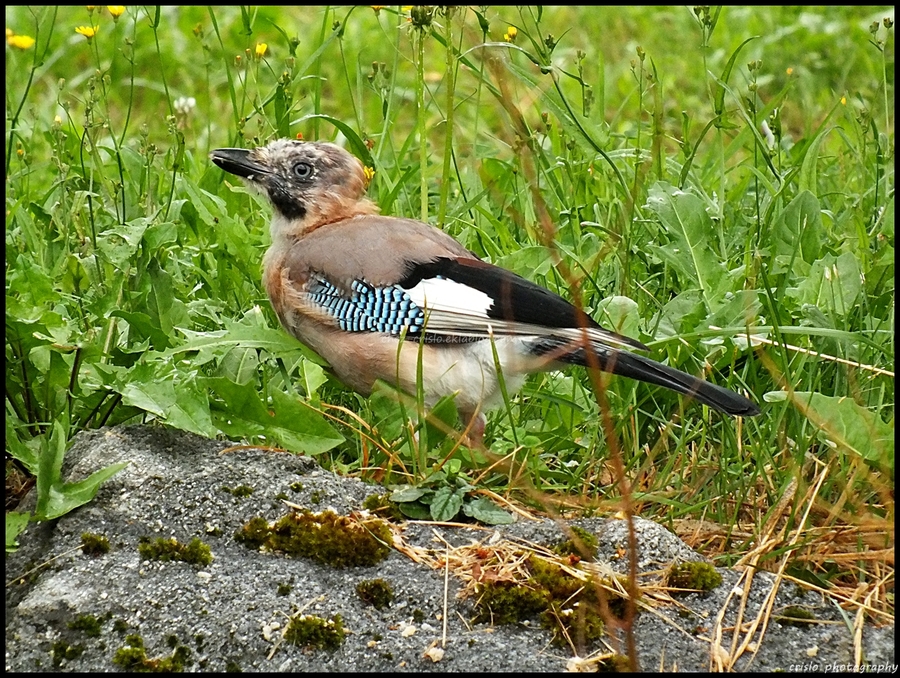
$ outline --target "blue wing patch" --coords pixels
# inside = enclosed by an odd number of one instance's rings
[[[352,332],[372,331],[398,335],[405,330],[408,335],[419,336],[425,321],[424,313],[410,298],[402,288],[397,286],[383,287],[374,287],[364,282],[356,280],[351,283],[351,296],[347,295],[327,280],[320,279],[310,288],[309,298],[312,302],[329,312],[336,320],[342,330]]]

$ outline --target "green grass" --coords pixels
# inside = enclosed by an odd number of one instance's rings
[[[719,546],[726,559],[743,556],[771,518],[784,528],[851,529],[851,550],[893,546],[894,33],[881,22],[890,7],[763,8],[515,8],[400,11],[395,8],[129,8],[115,21],[104,7],[9,7],[6,28],[36,40],[32,47],[7,47],[6,165],[7,458],[37,477],[39,520],[57,516],[86,501],[114,467],[73,487],[59,475],[66,444],[80,429],[151,420],[209,436],[223,435],[315,455],[325,466],[389,482],[487,489],[548,509],[557,503],[593,510],[619,507],[623,490],[637,513],[671,524],[682,518],[704,519],[737,534]],[[488,454],[463,449],[435,423],[414,438],[398,405],[385,397],[361,398],[332,380],[316,359],[280,330],[260,284],[260,264],[268,239],[266,207],[206,159],[213,147],[257,145],[300,133],[305,139],[340,140],[376,170],[369,192],[385,214],[424,218],[485,257],[581,303],[600,322],[648,343],[657,359],[751,395],[764,406],[761,416],[736,423],[665,391],[621,379],[599,380],[584,370],[536,376],[488,420]],[[851,568],[798,556],[797,570],[826,583],[867,580],[865,561]],[[98,26],[91,40],[75,32],[76,26]],[[819,531],[787,551],[800,554]]]

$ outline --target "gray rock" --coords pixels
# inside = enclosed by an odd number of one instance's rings
[[[364,499],[385,489],[324,471],[310,458],[253,448],[221,452],[232,445],[158,427],[127,427],[81,433],[66,456],[66,478],[72,482],[118,460],[131,463],[102,487],[92,502],[48,524],[32,524],[20,537],[20,550],[7,556],[6,671],[116,671],[113,657],[126,643],[126,633],[141,636],[148,658],[171,657],[174,645],[189,649],[188,671],[215,671],[561,671],[572,654],[550,643],[551,634],[535,621],[499,626],[473,623],[473,600],[457,598],[462,582],[450,576],[447,643],[439,663],[422,655],[443,637],[444,574],[395,550],[377,566],[336,569],[305,558],[293,558],[247,549],[232,536],[249,519],[260,514],[273,521],[288,511],[282,499],[316,510],[330,508],[342,515],[361,508]],[[669,606],[639,613],[634,630],[638,659],[645,669],[709,670],[710,662],[709,630],[739,574],[722,568],[724,584],[708,594],[689,594],[679,599],[684,609]],[[767,671],[853,663],[852,633],[832,603],[790,585],[781,585],[775,607],[799,603],[813,610],[822,623],[802,628],[771,623],[755,659],[747,652],[734,668]],[[564,526],[547,520],[521,522],[493,530],[408,523],[402,537],[413,546],[442,550],[434,531],[453,546],[502,538],[551,545],[566,538]],[[337,650],[310,650],[277,641],[290,616],[300,610],[326,618],[339,614],[350,633]],[[664,527],[636,518],[639,570],[661,570],[674,560],[703,560]],[[196,537],[209,545],[214,558],[208,566],[142,560],[137,549],[141,537],[173,537],[184,544]],[[628,572],[626,521],[587,518],[574,523],[599,535],[599,559],[615,572]],[[862,638],[868,664],[894,664],[893,627],[866,627]],[[395,592],[394,604],[380,611],[364,604],[354,592],[359,581],[378,577],[389,580]],[[756,575],[744,621],[753,619],[774,579],[768,572]],[[107,535],[113,547],[108,554],[92,558],[79,550],[83,532]],[[96,637],[68,625],[87,614],[101,621]],[[81,653],[64,660],[58,650],[65,646],[81,648]],[[253,487],[251,495],[241,498],[222,488]],[[736,600],[725,615],[728,627],[736,621]],[[621,637],[608,639],[624,651]],[[280,596],[278,587],[287,584],[291,590]]]

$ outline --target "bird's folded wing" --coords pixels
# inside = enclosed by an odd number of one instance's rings
[[[327,312],[344,331],[373,331],[407,335],[410,340],[425,335],[427,341],[438,343],[454,343],[501,336],[539,337],[550,336],[582,346],[587,342],[594,345],[647,350],[640,342],[604,329],[591,318],[557,295],[509,271],[474,258],[440,257],[424,262],[405,262],[396,283],[375,285],[363,276],[348,279],[342,271],[312,271],[303,287],[309,304]]]
[[[426,314],[426,332],[438,334],[455,334],[478,337],[497,336],[537,336],[552,335],[583,343],[585,338],[600,345],[647,350],[643,344],[630,338],[604,329],[589,316],[556,294],[509,271],[477,259],[443,257],[430,262],[409,264],[406,277],[398,283]]]

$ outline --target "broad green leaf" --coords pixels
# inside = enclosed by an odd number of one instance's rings
[[[219,429],[227,435],[243,438],[260,435],[264,436],[275,444],[294,452],[315,455],[323,453],[344,441],[343,436],[330,425],[321,414],[310,407],[296,396],[273,390],[271,409],[263,403],[253,385],[239,385],[223,377],[203,380],[224,401],[225,407],[216,404],[212,405],[214,420]]]
[[[797,286],[786,290],[787,295],[796,299],[799,304],[811,304],[817,307],[834,313],[840,317],[845,317],[854,310],[863,289],[863,277],[859,262],[853,252],[845,252],[836,258],[832,254],[827,254],[812,265],[806,278]]]
[[[221,375],[236,383],[243,385],[250,383],[256,377],[259,367],[259,357],[256,349],[240,346],[234,346],[225,354],[219,364]]]
[[[164,245],[177,242],[178,236],[178,230],[175,223],[170,222],[153,223],[148,227],[144,235],[144,241],[147,247],[152,251],[156,250]]]
[[[810,192],[814,195],[818,194],[817,185],[817,170],[819,158],[819,150],[831,128],[821,130],[808,145],[805,151],[798,177],[798,190],[801,194],[804,192]]]
[[[13,265],[9,269],[7,275],[7,298],[10,305],[13,300],[20,302],[21,306],[15,307],[19,310],[14,317],[21,322],[28,322],[33,321],[40,317],[44,310],[59,301],[60,296],[55,287],[55,283],[52,277],[36,262],[22,254],[16,257]],[[7,316],[9,319],[12,308],[7,308]]]
[[[60,474],[66,447],[68,423],[68,415],[53,422],[50,437],[44,435],[41,447],[38,472],[36,480],[37,499],[36,503],[35,514],[39,519],[48,519],[51,508],[51,492],[53,488],[61,484]]]
[[[640,334],[639,326],[640,318],[638,306],[636,302],[625,296],[616,295],[603,299],[597,306],[597,311],[594,315],[600,324],[610,330],[622,335],[637,339]]]
[[[433,409],[426,414],[425,425],[420,433],[420,444],[424,444],[427,439],[427,449],[432,449],[440,445],[455,428],[458,418],[457,410],[455,402],[455,393],[440,399]]]
[[[35,453],[27,444],[21,440],[15,426],[16,420],[14,416],[6,415],[6,452],[23,464],[30,473],[37,475],[39,467],[40,455]]]
[[[192,207],[196,210],[198,215],[205,225],[213,229],[218,228],[218,215],[227,214],[225,202],[222,198],[200,188],[192,181],[185,179],[179,180],[179,187],[189,196]]]
[[[449,521],[457,515],[463,504],[465,493],[459,490],[445,486],[438,489],[430,505],[430,513],[433,520],[438,521]]]
[[[186,342],[168,349],[164,355],[171,356],[190,351],[201,351],[219,358],[236,346],[265,350],[274,355],[278,355],[298,351],[315,362],[325,364],[323,360],[312,351],[282,330],[264,327],[235,324],[227,329],[208,332],[198,332],[182,328],[177,329],[188,337]]]
[[[760,301],[758,290],[739,290],[735,293],[725,295],[722,305],[704,321],[707,327],[711,325],[717,327],[742,327],[748,325],[752,326],[760,324],[758,320],[762,310],[762,305]]]
[[[308,397],[317,393],[319,388],[327,382],[328,378],[324,370],[320,365],[308,360],[303,360],[299,366],[300,373],[303,380],[304,389]]]
[[[418,502],[406,502],[397,504],[400,510],[406,516],[415,520],[428,520],[432,518],[429,508]]]
[[[31,517],[28,513],[10,512],[6,512],[6,553],[14,551],[18,546],[17,539],[18,535],[22,533],[27,526]]]
[[[496,260],[496,265],[503,267],[531,280],[534,280],[536,276],[545,276],[550,272],[552,265],[552,259],[549,255],[546,247],[537,245],[514,249],[511,253]]]
[[[516,520],[514,516],[498,506],[493,502],[485,497],[478,497],[473,500],[465,502],[463,506],[463,513],[467,516],[489,525],[513,524]]]
[[[274,390],[272,397],[275,413],[272,423],[266,429],[288,449],[313,456],[324,453],[342,443],[345,439],[324,417],[321,413],[315,410],[295,395]]]
[[[123,462],[109,466],[94,473],[86,479],[73,483],[63,483],[60,474],[67,443],[66,426],[59,419],[54,421],[50,438],[42,448],[37,481],[37,498],[35,516],[38,520],[50,520],[61,516],[93,499],[101,483],[126,466],[129,462]]]
[[[855,402],[852,398],[828,396],[815,392],[794,392],[794,402],[810,421],[819,428],[826,440],[836,447],[849,451],[860,456],[866,460],[893,470],[894,448],[894,428],[892,423],[885,423],[879,416]],[[769,402],[784,401],[789,397],[786,391],[777,391],[765,394],[764,399]]]
[[[265,435],[267,426],[272,416],[264,405],[254,384],[239,384],[225,377],[207,378],[203,383],[225,403],[223,408],[214,400],[210,405],[212,418],[216,427],[226,435],[238,438],[247,438],[255,436]]]
[[[401,400],[408,401],[409,399],[389,384],[379,379],[374,386],[373,392],[367,400],[368,404],[371,409],[375,423],[375,429],[382,438],[387,441],[395,441],[404,434],[409,418],[414,412],[414,404],[411,410],[401,404]]]
[[[176,400],[174,384],[170,377],[157,380],[155,379],[146,381],[140,380],[130,381],[120,391],[124,404],[136,407],[162,418],[166,417],[166,412],[174,405]]]
[[[424,495],[426,491],[425,489],[413,486],[408,486],[396,490],[390,495],[390,500],[397,503],[400,503],[416,501]]]
[[[802,190],[784,209],[775,221],[772,233],[775,259],[776,263],[772,268],[773,273],[796,271],[795,265],[800,261],[811,264],[819,258],[823,242],[825,238],[821,217],[821,208],[819,202],[811,192]]]
[[[134,339],[139,340],[144,338],[149,339],[153,346],[160,350],[164,350],[169,344],[169,337],[147,313],[122,310],[113,310],[109,315],[112,317],[119,317],[125,320],[131,327],[134,331]]]
[[[207,437],[214,437],[218,431],[213,425],[211,417],[207,393],[199,389],[192,379],[191,381],[183,381],[175,385],[176,400],[164,411],[164,420],[167,425]]]
[[[166,337],[166,344],[153,346],[158,350],[165,350],[177,342],[173,332],[173,327],[187,324],[188,318],[183,302],[175,297],[174,287],[172,277],[164,270],[160,266],[156,260],[151,260],[149,271],[151,286],[147,302],[148,312],[153,322],[157,323],[160,330]]]
[[[703,201],[696,196],[659,181],[651,187],[648,202],[649,209],[655,213],[671,239],[669,243],[661,244],[652,248],[656,253],[679,273],[685,282],[695,285],[700,289],[703,300],[708,310],[713,311],[718,304],[728,280],[727,270],[717,257],[711,244],[719,240],[712,220],[706,212]]]
[[[50,497],[46,509],[47,513],[39,515],[40,519],[50,520],[61,516],[87,503],[93,499],[99,489],[100,485],[131,463],[126,461],[110,465],[94,473],[84,480],[72,483],[64,483],[60,485],[55,485],[50,488]]]

